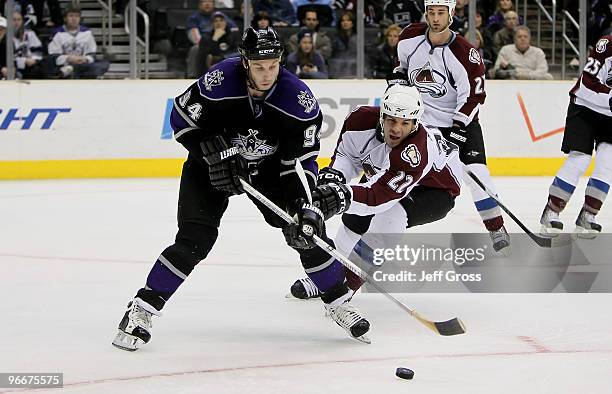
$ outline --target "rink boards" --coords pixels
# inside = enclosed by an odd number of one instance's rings
[[[60,81],[0,82],[0,179],[127,177],[154,177],[177,176],[186,155],[184,148],[174,141],[168,120],[173,98],[184,91],[192,81],[182,80],[119,81]],[[567,81],[487,81],[487,100],[480,113],[487,149],[488,161],[493,174],[516,176],[553,175],[564,160],[560,149],[569,91],[574,83]],[[384,81],[327,80],[307,82],[319,101],[324,117],[320,165],[327,164],[332,153],[344,118],[358,105],[377,105],[385,85]]]

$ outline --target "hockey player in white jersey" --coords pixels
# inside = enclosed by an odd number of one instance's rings
[[[550,186],[548,200],[540,220],[542,225],[541,235],[555,236],[564,229],[559,217],[574,191],[581,175],[585,172],[591,161],[594,147],[597,153],[594,170],[587,184],[583,206],[575,222],[577,236],[585,238],[594,238],[603,228],[594,220],[608,193],[612,179],[612,34],[601,37],[590,53],[582,74],[570,92],[570,102],[568,107],[564,135],[561,150],[568,155],[563,165],[559,170]]]
[[[423,109],[421,96],[416,88],[393,84],[383,96],[380,107],[364,106],[357,109],[348,116],[344,123],[330,166],[321,170],[318,179],[319,187],[331,183],[342,183],[353,180],[363,171],[362,182],[351,187],[352,195],[351,204],[342,217],[342,223],[334,240],[337,249],[347,257],[366,232],[403,233],[408,228],[442,219],[453,208],[455,197],[459,194],[462,171],[458,149],[455,145],[446,141],[437,129],[421,126],[419,122]],[[298,279],[291,288],[291,293],[294,297],[304,299],[320,296],[320,292],[310,278],[314,273],[310,273],[308,278]],[[345,273],[348,287],[354,292],[362,285],[361,279],[347,269]]]
[[[426,11],[425,15],[426,23],[414,23],[406,27],[401,33],[397,47],[399,64],[390,83],[405,83],[418,88],[422,95],[425,107],[422,123],[439,128],[445,138],[459,146],[461,160],[491,191],[496,191],[486,164],[486,157],[482,131],[478,118],[479,110],[485,99],[485,67],[477,50],[464,38],[449,29],[456,4],[455,0],[425,0]],[[498,204],[467,176],[465,180],[470,188],[474,203],[492,239],[494,250],[509,255],[510,249],[510,239],[506,231]]]

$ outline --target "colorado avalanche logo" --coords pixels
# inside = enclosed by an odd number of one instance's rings
[[[597,53],[603,53],[606,51],[607,45],[609,42],[609,40],[604,38],[605,39],[600,39],[597,43],[595,48]]]
[[[468,57],[470,62],[474,63],[475,64],[479,64],[481,63],[481,59],[480,55],[476,49],[475,48],[471,48],[469,52],[469,56]]]
[[[431,68],[429,61],[422,68],[413,70],[410,74],[409,78],[412,85],[416,87],[423,94],[427,93],[434,98],[439,98],[445,95],[447,91],[445,84],[446,78],[443,74]]]
[[[309,113],[313,111],[316,107],[317,103],[315,98],[306,91],[300,91],[300,92],[297,97],[299,105],[303,106],[304,108],[304,112],[308,114]]]
[[[269,156],[275,153],[278,147],[277,145],[266,144],[266,139],[260,139],[256,136],[260,131],[253,129],[248,129],[248,135],[244,136],[240,134],[235,138],[231,139],[232,144],[238,148],[242,157],[248,160],[258,160],[266,156]]]
[[[224,80],[223,71],[217,69],[213,71],[205,74],[203,78],[203,82],[206,90],[211,92],[212,88],[212,87],[219,86],[220,86],[222,81]]]
[[[374,164],[369,154],[366,158],[361,161],[364,173],[368,179],[377,174],[381,169],[382,168],[376,167]]]
[[[419,151],[416,146],[417,145],[411,144],[410,144],[402,151],[401,156],[402,160],[406,161],[408,163],[413,167],[417,167],[420,164],[421,160],[421,155]]]

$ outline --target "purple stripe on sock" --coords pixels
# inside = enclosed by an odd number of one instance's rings
[[[313,273],[309,273],[308,275],[315,284],[319,290],[323,292],[327,291],[338,284],[344,282],[345,278],[345,271],[343,266],[335,259],[334,262],[324,269]]]
[[[147,286],[153,290],[159,292],[166,294],[170,296],[174,293],[183,282],[183,280],[170,271],[170,270],[158,261],[156,261],[147,278]]]

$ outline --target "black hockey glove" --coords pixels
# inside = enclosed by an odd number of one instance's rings
[[[317,179],[317,185],[322,185],[330,183],[346,184],[346,180],[342,172],[331,167],[325,167],[319,171]]]
[[[409,86],[407,75],[405,72],[405,70],[399,67],[396,67],[393,71],[391,75],[387,78],[387,82],[388,86],[387,89],[391,86],[397,84],[405,86]]]
[[[453,121],[453,126],[451,127],[439,128],[445,138],[451,142],[455,143],[461,149],[465,144],[467,140],[467,135],[465,127],[462,123],[457,121]]]
[[[238,148],[229,145],[221,135],[216,135],[211,138],[202,141],[200,145],[203,152],[203,158],[209,168],[210,183],[214,188],[234,194],[242,194],[244,191],[240,182],[240,177],[245,177],[248,175],[245,162],[239,154]]]
[[[345,184],[331,183],[318,186],[312,190],[312,197],[313,205],[319,208],[323,214],[325,220],[326,220],[335,215],[344,213],[349,207],[351,202],[351,192],[349,187]]]
[[[324,221],[323,214],[320,209],[311,204],[307,203],[304,199],[298,199],[295,204],[298,208],[297,212],[294,216],[296,223],[289,224],[283,228],[283,233],[285,237],[287,244],[294,249],[310,249],[316,246],[313,239],[313,235],[321,236],[324,231]]]

